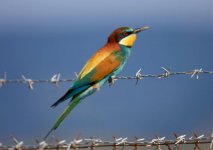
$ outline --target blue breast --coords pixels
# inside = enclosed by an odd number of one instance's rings
[[[127,46],[120,45],[121,49],[122,50],[118,52],[118,55],[122,56],[122,62],[120,66],[119,65],[118,69],[113,72],[113,75],[116,76],[121,72],[123,68],[127,61],[127,60],[129,57],[131,53],[131,48],[129,47],[125,47]]]

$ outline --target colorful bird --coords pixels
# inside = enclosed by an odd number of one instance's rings
[[[92,94],[100,89],[100,87],[112,77],[118,75],[123,68],[131,52],[131,49],[136,39],[136,34],[140,32],[149,28],[148,26],[144,26],[144,27],[133,29],[129,27],[121,27],[113,31],[109,37],[107,43],[94,54],[88,61],[80,72],[76,80],[71,88],[58,100],[50,107],[55,107],[62,102],[68,99],[71,99],[68,105],[59,117],[54,125],[45,137],[45,140],[53,130],[56,130],[61,123],[73,109],[77,105],[86,97]]]

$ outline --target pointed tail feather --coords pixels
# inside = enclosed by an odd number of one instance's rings
[[[85,90],[89,87],[90,87],[90,85],[86,85],[78,88],[74,88],[76,89],[71,88],[58,100],[53,104],[52,103],[51,107],[55,107],[62,102],[74,96],[75,95],[77,95]],[[73,99],[71,101],[75,99],[73,97]]]
[[[49,136],[51,132],[57,129],[61,123],[73,109],[78,103],[79,105],[79,103],[81,99],[80,99],[77,97],[76,96],[65,109],[59,117],[54,125],[44,138],[44,140]]]
[[[72,88],[70,89],[59,99],[53,104],[52,103],[51,107],[55,107],[60,103],[70,98],[71,96],[72,98],[72,93],[73,89]]]

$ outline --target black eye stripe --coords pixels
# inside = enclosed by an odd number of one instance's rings
[[[125,31],[123,32],[126,36],[132,34],[134,32],[130,31]]]
[[[122,38],[123,38],[133,33],[132,31],[125,31],[121,33],[120,36]]]
[[[128,34],[130,33],[126,32],[121,33],[125,36],[130,35]]]

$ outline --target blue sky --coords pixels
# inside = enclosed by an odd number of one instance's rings
[[[202,68],[206,70],[213,70],[213,53],[212,38],[213,34],[212,23],[212,1],[188,0],[168,0],[156,1],[152,0],[146,1],[136,0],[129,2],[119,1],[99,1],[95,0],[85,3],[85,1],[58,1],[54,0],[36,1],[18,0],[20,1],[0,1],[0,79],[6,71],[9,79],[20,79],[22,74],[33,79],[49,79],[54,73],[61,73],[62,78],[75,78],[74,72],[79,72],[84,64],[95,51],[105,44],[108,36],[113,30],[121,26],[129,26],[134,28],[149,25],[150,29],[138,35],[129,60],[121,74],[125,76],[135,75],[136,71],[141,67],[144,74],[153,73],[153,74],[162,73],[161,66],[169,68],[173,71],[184,71]],[[106,85],[97,93],[89,97],[79,105],[75,109],[56,131],[54,134],[60,138],[70,139],[78,136],[83,137],[91,136],[109,139],[113,136],[126,136],[130,138],[135,136],[151,138],[156,135],[170,137],[174,131],[180,134],[190,134],[194,131],[203,134],[211,134],[213,125],[213,81],[211,75],[203,75],[197,80],[188,76],[176,76],[165,79],[145,78],[136,86],[134,80],[120,80],[112,87]],[[70,87],[72,83],[62,83],[57,87],[47,84],[34,84],[34,91],[29,91],[25,85],[9,84],[0,89],[0,142],[8,143],[11,133],[29,143],[33,143],[35,138],[42,138],[51,127],[59,115],[67,104],[66,102],[53,110],[49,106],[58,99]]]

